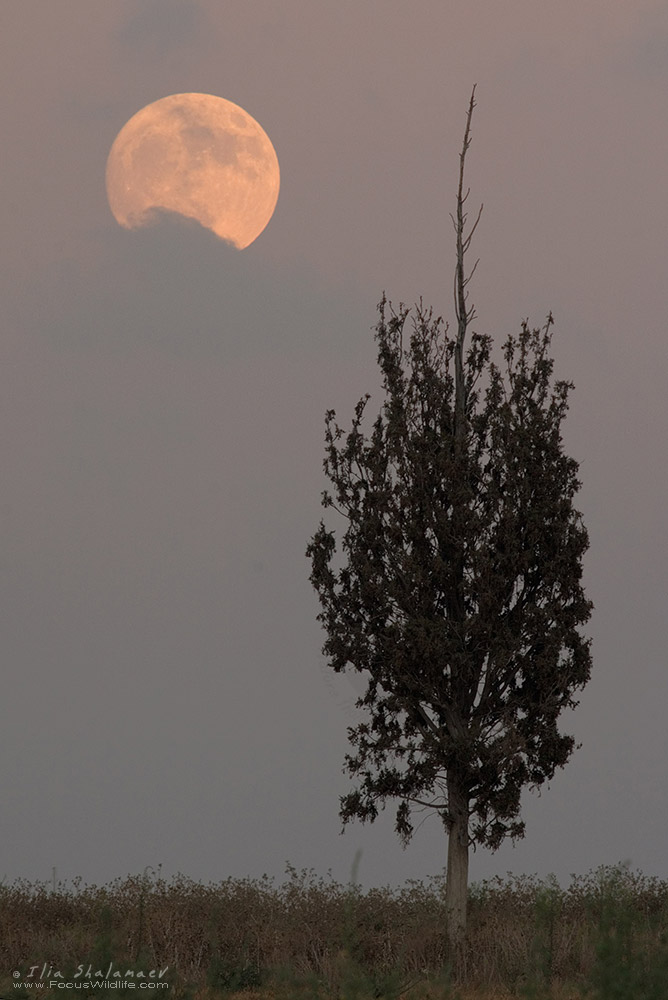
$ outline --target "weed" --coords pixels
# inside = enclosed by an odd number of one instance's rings
[[[363,891],[357,883],[357,866],[348,885],[288,865],[282,885],[267,877],[200,884],[180,875],[165,881],[159,869],[99,887],[45,883],[0,884],[0,968],[5,976],[45,960],[69,975],[82,963],[170,970],[170,993],[186,1000],[213,1000],[217,995],[294,1000],[441,1000],[455,996],[446,973],[444,877],[409,882],[399,889],[376,888]],[[572,877],[569,887],[561,890],[555,879],[507,875],[471,885],[465,983],[458,984],[466,997],[493,995],[538,1000],[550,997],[581,997],[590,1000],[664,1000],[668,995],[668,884],[619,865]],[[10,978],[0,979],[0,995],[21,999]]]

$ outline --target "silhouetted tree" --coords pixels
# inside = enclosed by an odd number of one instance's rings
[[[591,666],[589,643],[578,631],[593,609],[581,586],[582,560],[589,538],[572,500],[579,487],[577,462],[564,454],[561,431],[572,383],[554,380],[550,350],[552,315],[540,330],[526,324],[503,345],[504,371],[491,360],[492,338],[472,331],[467,351],[464,342],[475,312],[468,302],[465,256],[481,214],[466,234],[464,174],[475,90],[467,114],[456,207],[455,336],[421,304],[415,309],[406,346],[408,309],[380,301],[376,337],[386,399],[368,437],[362,430],[369,394],[357,404],[351,430],[345,435],[333,410],[327,411],[325,473],[335,488],[322,501],[347,519],[339,556],[334,532],[321,522],[307,549],[327,637],[323,650],[334,671],[365,671],[369,686],[357,703],[367,720],[347,730],[353,751],[344,761],[357,786],[340,800],[342,820],[373,821],[389,799],[398,800],[396,830],[405,845],[411,839],[414,808],[437,810],[448,834],[446,904],[451,955],[460,968],[465,936],[469,846],[479,844],[495,850],[506,839],[525,835],[520,813],[522,788],[541,786],[566,764],[576,744],[558,730],[559,713],[578,704],[573,694],[588,682]]]

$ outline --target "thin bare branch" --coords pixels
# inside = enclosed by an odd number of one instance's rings
[[[455,228],[456,238],[455,301],[455,312],[458,325],[454,356],[455,364],[455,439],[458,449],[462,449],[466,433],[466,391],[463,360],[466,332],[474,314],[474,307],[467,308],[467,295],[466,288],[475,270],[476,264],[467,279],[465,271],[465,256],[470,246],[472,236],[479,222],[482,211],[481,207],[471,232],[466,237],[464,233],[467,217],[464,211],[464,205],[470,193],[470,189],[464,190],[464,181],[466,154],[471,143],[471,122],[475,105],[475,85],[472,91],[468,109],[463,143],[460,155],[460,167],[457,199]]]

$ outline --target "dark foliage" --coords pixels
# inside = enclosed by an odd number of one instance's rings
[[[335,533],[322,522],[307,549],[322,610],[318,617],[328,635],[323,649],[334,671],[364,671],[369,686],[358,704],[367,720],[348,730],[353,751],[345,760],[357,786],[341,800],[342,819],[374,820],[388,799],[399,800],[395,828],[405,843],[411,838],[414,806],[438,809],[448,830],[453,782],[469,806],[470,840],[496,850],[506,836],[521,837],[520,798],[523,786],[539,787],[569,761],[575,739],[558,731],[558,716],[590,678],[590,644],[578,631],[592,611],[581,584],[582,561],[589,539],[573,500],[579,487],[577,462],[564,453],[561,434],[571,383],[554,380],[550,350],[552,315],[540,330],[526,324],[503,345],[504,369],[491,360],[492,338],[474,333],[457,372],[463,337],[450,338],[447,326],[420,304],[412,314],[402,306],[396,313],[383,297],[375,334],[386,399],[368,434],[362,429],[370,396],[360,399],[348,434],[339,427],[334,410],[327,412],[325,472],[334,489],[323,494],[323,504],[346,519],[339,553]]]

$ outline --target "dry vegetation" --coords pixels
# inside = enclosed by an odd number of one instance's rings
[[[409,883],[398,891],[387,888],[364,891],[288,867],[286,880],[278,886],[270,878],[233,880],[204,885],[179,875],[169,882],[160,876],[129,877],[102,887],[51,885],[21,881],[0,888],[0,992],[16,1000],[35,993],[13,986],[11,973],[46,961],[70,976],[81,962],[104,968],[168,968],[169,994],[207,999],[240,995],[245,1000],[309,997],[319,1000],[406,996],[416,1000],[536,997],[642,1000],[668,997],[668,883],[617,866],[574,878],[565,891],[555,881],[526,877],[499,878],[471,886],[466,981],[448,987],[444,923],[444,880]]]

